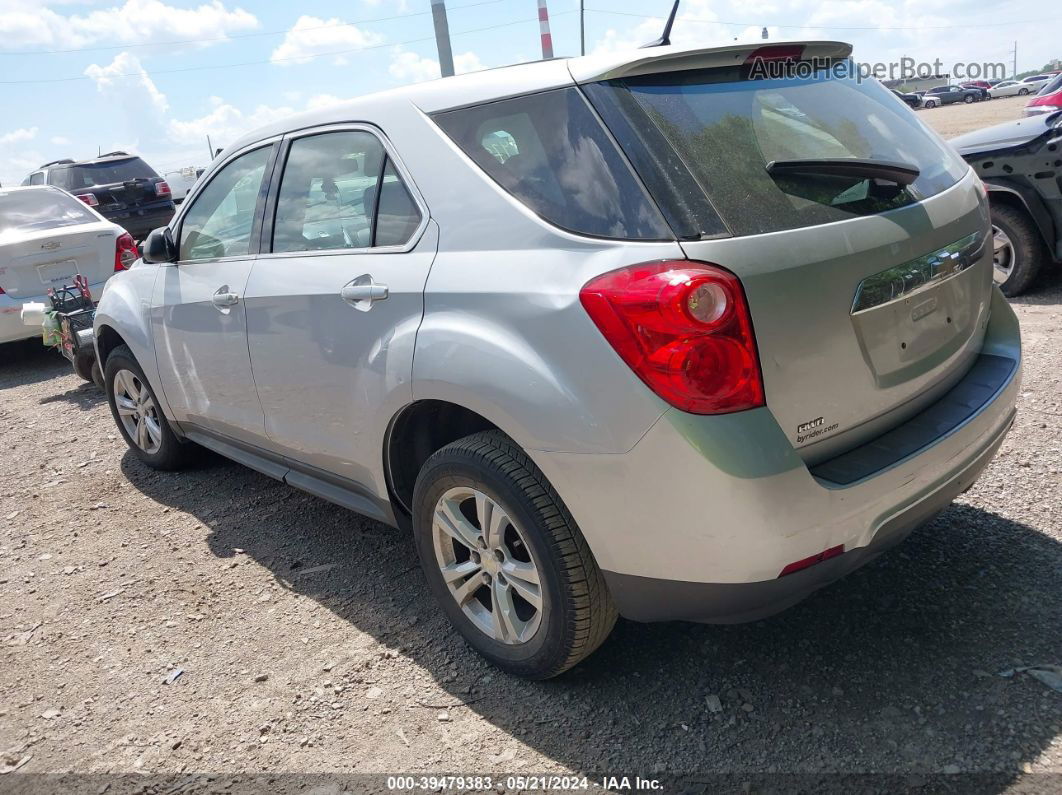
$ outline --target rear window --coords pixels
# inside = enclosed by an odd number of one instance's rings
[[[568,88],[493,102],[488,104],[434,114],[434,120],[455,143],[504,189],[550,223],[571,231],[604,238],[643,239],[673,239],[667,225],[577,88]]]
[[[49,183],[67,190],[77,190],[102,185],[106,185],[139,179],[154,178],[158,177],[157,173],[140,158],[135,157],[127,159],[56,167],[49,171]]]
[[[678,155],[733,235],[748,235],[812,226],[885,211],[923,200],[956,184],[968,166],[877,81],[838,78],[826,68],[807,77],[747,79],[747,66],[637,77],[588,87],[594,104],[613,107],[601,111],[606,118],[619,107],[624,114],[637,116],[631,126],[652,126]],[[848,176],[805,174],[768,174],[767,165],[773,161],[856,158],[908,164],[920,170],[919,178],[905,188],[887,181]],[[713,218],[701,225],[705,232],[712,232]]]
[[[1062,89],[1062,74],[1061,74],[1045,82],[1044,86],[1038,92],[1039,95],[1046,95]]]
[[[97,222],[99,218],[92,214],[81,201],[58,190],[46,189],[26,190],[0,191],[0,237],[10,234]]]

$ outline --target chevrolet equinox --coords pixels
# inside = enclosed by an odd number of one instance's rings
[[[236,141],[208,168],[168,226],[149,235],[141,261],[109,281],[96,314],[95,337],[113,417],[134,455],[152,468],[177,469],[199,445],[374,519],[412,531],[430,593],[469,644],[505,671],[536,679],[557,675],[586,657],[607,637],[618,615],[640,621],[748,622],[782,610],[897,543],[971,485],[998,449],[1013,420],[1021,359],[1017,319],[993,281],[990,223],[984,186],[967,165],[881,84],[851,76],[850,46],[829,41],[689,49],[665,46],[630,53],[536,62],[403,87],[274,123]]]

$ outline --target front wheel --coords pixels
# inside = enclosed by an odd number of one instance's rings
[[[1026,212],[1007,204],[994,204],[991,208],[991,219],[993,235],[993,274],[995,282],[1007,297],[1020,295],[1029,288],[1047,258],[1047,251],[1039,232]]]
[[[580,531],[559,496],[523,450],[498,430],[470,435],[444,447],[427,460],[418,476],[414,492],[414,531],[418,555],[430,589],[453,625],[473,648],[504,671],[531,679],[543,679],[558,675],[587,657],[606,639],[618,616],[599,569]]]
[[[154,469],[167,470],[181,469],[192,461],[197,451],[193,444],[181,441],[174,433],[167,419],[159,407],[159,403],[142,370],[128,346],[122,345],[113,350],[108,357],[104,370],[104,383],[111,412],[119,431],[133,453],[143,462]]]

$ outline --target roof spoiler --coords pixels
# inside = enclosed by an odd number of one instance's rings
[[[662,46],[619,53],[577,58],[567,61],[574,81],[581,83],[653,74],[741,65],[757,55],[770,59],[772,51],[785,52],[787,57],[795,57],[799,60],[837,61],[846,59],[851,55],[852,45],[836,41],[790,41],[766,44],[760,41],[753,43],[738,44],[722,47],[678,48]],[[799,56],[791,55],[799,47]]]

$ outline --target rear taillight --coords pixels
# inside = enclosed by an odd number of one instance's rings
[[[734,275],[716,266],[690,261],[664,261],[627,267],[601,275],[587,283],[580,292],[580,301],[596,325],[618,354],[657,395],[678,409],[699,414],[718,414],[744,410],[764,405],[763,385],[749,310],[741,283]]]
[[[84,194],[77,194],[76,197],[89,206],[96,207],[99,203],[97,197],[91,193]]]
[[[134,238],[128,233],[123,233],[116,240],[116,246],[114,268],[115,272],[126,270],[135,262],[139,255]]]
[[[155,184],[155,191],[157,196],[162,197],[167,197],[171,196],[171,189],[167,182],[161,181]]]

